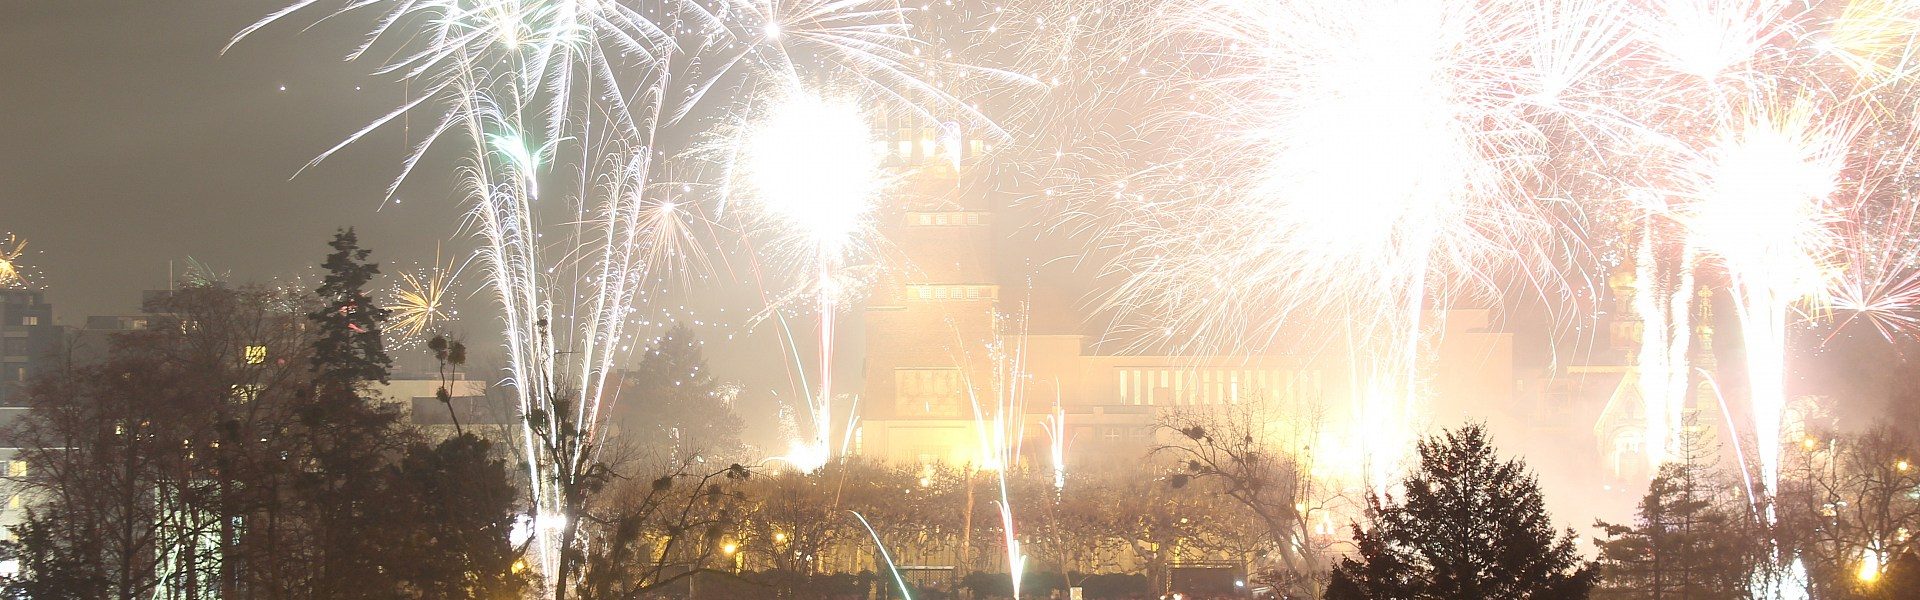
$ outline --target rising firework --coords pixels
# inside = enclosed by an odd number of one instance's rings
[[[1408,445],[1422,410],[1416,366],[1430,303],[1444,305],[1461,297],[1494,297],[1515,277],[1546,291],[1566,285],[1551,265],[1561,240],[1535,187],[1554,146],[1546,124],[1597,138],[1625,125],[1602,106],[1614,94],[1596,79],[1623,59],[1624,15],[1611,3],[1350,1],[1174,3],[1159,36],[1193,63],[1155,67],[1154,82],[1170,90],[1145,130],[1184,156],[1135,170],[1123,188],[1100,201],[1103,214],[1118,215],[1102,239],[1120,248],[1109,266],[1121,282],[1106,299],[1122,324],[1142,323],[1139,334],[1179,350],[1263,350],[1315,324],[1348,342],[1357,367],[1355,420],[1384,435],[1365,435],[1379,481]]]
[[[1817,103],[1803,99],[1776,106],[1758,101],[1716,135],[1711,145],[1691,161],[1680,219],[1695,242],[1726,271],[1746,353],[1749,398],[1763,485],[1770,495],[1778,492],[1781,424],[1786,407],[1785,378],[1787,333],[1793,309],[1805,302],[1819,302],[1825,289],[1828,265],[1835,258],[1839,236],[1835,226],[1845,214],[1835,195],[1855,131],[1846,119],[1824,114]],[[1770,502],[1766,507],[1769,523],[1774,517]]]
[[[929,51],[906,20],[911,11],[895,3],[872,0],[684,0],[651,4],[598,0],[392,0],[348,3],[341,11],[379,11],[374,28],[350,57],[390,56],[374,70],[404,81],[414,93],[403,104],[323,153],[317,162],[417,109],[436,112],[435,125],[402,162],[396,187],[433,143],[444,140],[461,143],[470,154],[459,173],[471,210],[468,222],[482,242],[478,258],[505,321],[507,369],[523,415],[544,414],[548,426],[522,429],[531,493],[542,523],[563,523],[574,517],[559,488],[569,484],[568,469],[593,460],[609,372],[635,348],[635,317],[656,284],[699,262],[699,245],[688,240],[707,218],[685,182],[663,185],[664,158],[674,155],[656,136],[661,128],[687,122],[699,104],[738,109],[802,79],[831,82],[865,102],[907,115],[951,115],[992,130],[971,103],[961,102],[928,74],[936,71],[983,87],[1018,77],[972,68]],[[534,548],[543,574],[553,576],[559,555],[557,527],[536,526],[541,536]],[[241,31],[236,40],[318,3],[302,0]]]
[[[741,193],[755,230],[763,234],[769,253],[801,274],[797,297],[812,298],[820,318],[818,391],[810,390],[807,404],[813,435],[809,442],[795,445],[788,462],[816,468],[834,454],[831,441],[833,410],[832,374],[837,312],[849,293],[843,268],[867,255],[866,248],[872,238],[875,206],[886,183],[870,118],[852,101],[822,97],[795,86],[773,100],[764,115],[743,128],[728,148],[735,151],[728,166],[742,179]]]

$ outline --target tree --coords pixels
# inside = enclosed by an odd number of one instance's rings
[[[460,434],[436,444],[413,443],[404,458],[387,470],[390,512],[383,522],[405,524],[391,546],[381,549],[409,597],[428,599],[484,599],[517,597],[526,582],[514,566],[520,555],[508,542],[516,514],[516,491],[505,462],[493,457],[492,443],[471,434]]]
[[[1823,437],[1832,443],[1812,443],[1799,447],[1789,461],[1799,467],[1783,485],[1779,498],[1780,522],[1775,530],[1782,544],[1804,561],[1812,583],[1822,596],[1869,598],[1903,597],[1900,581],[1889,568],[1904,557],[1920,553],[1920,540],[1910,534],[1920,530],[1920,500],[1912,492],[1920,487],[1920,448],[1898,428],[1883,426],[1857,434]]]
[[[1726,482],[1716,468],[1718,448],[1706,442],[1704,433],[1687,433],[1675,461],[1662,466],[1639,505],[1637,522],[1633,526],[1597,523],[1607,537],[1599,542],[1597,597],[1704,600],[1745,598],[1755,569],[1765,558],[1766,544],[1738,487]]]
[[[1280,561],[1278,574],[1296,594],[1313,595],[1319,591],[1319,575],[1325,571],[1332,548],[1312,536],[1309,513],[1325,504],[1326,498],[1317,497],[1315,480],[1310,475],[1312,455],[1309,445],[1316,422],[1311,418],[1296,421],[1290,440],[1273,439],[1268,434],[1276,420],[1250,403],[1245,409],[1225,413],[1211,412],[1172,413],[1156,425],[1164,437],[1174,441],[1154,448],[1153,454],[1177,460],[1184,472],[1170,479],[1180,487],[1190,480],[1202,483],[1195,490],[1225,496],[1250,514],[1264,532]]]
[[[274,482],[282,480],[300,449],[279,433],[287,429],[296,392],[307,388],[304,354],[309,345],[295,315],[280,309],[283,297],[272,291],[209,286],[174,289],[145,308],[157,316],[153,329],[116,335],[98,364],[74,365],[34,382],[27,395],[28,410],[12,433],[28,469],[11,481],[33,507],[34,518],[19,532],[26,569],[13,583],[16,590],[40,590],[34,597],[144,598],[161,589],[181,595],[210,594],[232,595],[243,587],[274,587],[273,567],[296,561],[251,543],[288,531],[269,518],[278,499]],[[107,587],[99,594],[77,586],[84,581],[104,581]]]
[[[1403,480],[1404,502],[1377,495],[1368,497],[1367,528],[1354,524],[1358,555],[1340,560],[1325,594],[1329,600],[1504,599],[1586,599],[1595,582],[1591,567],[1581,565],[1571,530],[1556,537],[1536,480],[1520,460],[1499,461],[1482,426],[1472,425],[1419,442],[1420,468]]]
[[[393,544],[382,536],[401,532],[406,524],[378,522],[389,500],[381,472],[384,465],[405,447],[397,410],[368,402],[366,388],[372,382],[387,383],[391,361],[382,344],[381,327],[390,312],[374,304],[364,288],[379,271],[377,264],[365,262],[372,251],[359,248],[352,229],[338,231],[330,245],[334,250],[322,265],[328,272],[317,291],[321,308],[307,315],[317,328],[310,361],[314,379],[313,395],[300,408],[298,433],[311,463],[295,480],[294,491],[311,521],[317,565],[310,585],[316,598],[389,598],[400,586],[392,570],[381,564],[382,548]]]
[[[644,445],[643,449],[668,463],[686,459],[697,453],[713,459],[732,459],[738,453],[744,424],[725,399],[702,354],[702,344],[691,328],[683,324],[675,324],[647,350],[637,368],[622,379],[620,389],[621,405],[615,423],[626,437]]]
[[[721,562],[732,563],[739,549],[736,535],[742,509],[737,485],[750,477],[751,472],[740,464],[732,464],[718,470],[701,473],[681,469],[647,481],[630,480],[578,517],[592,527],[589,531],[594,543],[580,549],[580,574],[575,597],[585,600],[619,600],[642,597],[706,573],[731,573]]]
[[[321,385],[346,388],[370,381],[387,382],[392,363],[384,348],[381,326],[392,312],[375,304],[365,289],[379,271],[378,264],[365,262],[372,250],[359,248],[354,230],[350,228],[337,232],[330,245],[334,250],[321,266],[328,272],[316,292],[322,304],[320,309],[308,315],[318,326],[321,335],[314,343],[315,351],[311,361]]]

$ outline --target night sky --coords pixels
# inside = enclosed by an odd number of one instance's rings
[[[453,182],[462,141],[450,138],[430,152],[390,203],[382,202],[407,153],[439,115],[430,103],[301,173],[307,162],[405,102],[408,91],[390,75],[371,75],[387,56],[344,62],[380,11],[336,17],[312,26],[324,6],[261,29],[222,54],[234,34],[280,7],[282,3],[232,0],[177,2],[88,0],[9,3],[0,12],[0,130],[12,135],[0,154],[0,233],[11,232],[29,241],[31,280],[54,304],[58,324],[80,326],[89,315],[137,313],[140,290],[164,288],[192,257],[237,283],[271,283],[314,271],[335,228],[353,226],[386,273],[429,266],[439,244],[445,257],[470,257],[475,243],[459,228],[465,205]],[[716,376],[746,385],[741,411],[755,431],[770,435],[778,398],[792,398],[801,387],[775,327],[744,328],[757,293],[742,293],[747,275],[722,267],[699,282],[692,296],[644,307],[658,319],[698,320]],[[469,340],[476,366],[500,365],[498,324],[480,277],[466,276],[457,288],[455,333]],[[860,378],[858,311],[842,315],[836,378],[844,390]],[[428,369],[425,352],[394,351],[402,371]],[[814,336],[811,316],[793,324],[798,336]],[[799,361],[813,365],[809,344],[802,343]]]
[[[302,30],[312,19],[289,19],[261,30],[221,54],[233,34],[277,8],[278,4],[232,0],[183,2],[92,1],[15,3],[0,9],[0,129],[12,134],[0,159],[0,230],[28,239],[33,282],[55,305],[56,323],[80,326],[88,315],[137,313],[141,290],[167,287],[170,268],[182,274],[190,256],[237,283],[274,283],[314,271],[335,228],[353,226],[387,274],[431,264],[438,244],[447,258],[470,256],[475,244],[459,226],[465,207],[453,184],[460,142],[450,139],[430,153],[390,204],[382,201],[406,154],[437,114],[421,109],[295,176],[307,162],[404,102],[407,91],[390,76],[369,75],[386,56],[351,64],[343,60],[377,12],[338,18]],[[748,333],[735,326],[702,327],[717,375],[747,385],[742,411],[753,428],[770,431],[775,400],[797,390],[784,370],[766,366],[786,362],[770,327]],[[470,340],[476,366],[500,365],[498,326],[480,278],[468,276],[458,286],[456,334]],[[668,318],[740,323],[745,312],[696,300],[659,309]],[[426,370],[425,352],[393,351],[401,370]],[[841,377],[857,377],[859,362],[845,363]],[[841,339],[858,341],[858,329]]]
[[[319,263],[334,228],[354,225],[380,261],[408,264],[430,262],[436,240],[449,239],[457,212],[446,168],[429,168],[410,180],[396,205],[381,206],[384,187],[394,176],[406,132],[393,127],[294,178],[307,161],[399,103],[404,93],[397,84],[365,75],[373,65],[340,62],[364,24],[348,18],[300,32],[298,20],[268,28],[222,55],[220,51],[234,33],[272,9],[271,3],[224,0],[185,2],[90,0],[79,2],[23,2],[0,10],[0,129],[9,133],[0,161],[0,227],[29,240],[39,277],[63,324],[80,324],[87,315],[136,311],[139,290],[165,287],[170,259],[179,271],[189,255],[240,281],[262,281]]]

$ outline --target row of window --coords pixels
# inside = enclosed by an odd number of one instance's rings
[[[978,226],[985,223],[988,213],[981,211],[942,211],[940,212],[910,212],[906,214],[905,222],[907,226],[926,227],[949,226]]]
[[[1185,368],[1124,368],[1116,371],[1120,403],[1127,405],[1201,405],[1234,404],[1247,400],[1275,401],[1295,395],[1298,383],[1295,371],[1281,369]]]
[[[960,300],[969,301],[998,299],[998,285],[962,284],[907,284],[906,289],[906,300],[933,301]]]
[[[885,155],[892,161],[914,163],[931,159],[955,160],[983,154],[992,148],[979,139],[967,139],[955,128],[940,128],[920,127],[916,128],[895,128],[887,130],[883,135],[886,141],[879,142]]]

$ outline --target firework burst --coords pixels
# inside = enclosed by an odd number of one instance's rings
[[[1770,494],[1778,491],[1781,421],[1786,407],[1785,366],[1790,312],[1805,301],[1819,307],[1828,279],[1828,266],[1839,250],[1837,225],[1845,214],[1835,197],[1856,130],[1847,119],[1824,114],[1816,102],[1804,98],[1776,106],[1759,100],[1715,135],[1709,147],[1688,163],[1684,201],[1677,216],[1702,250],[1726,270],[1746,352],[1749,397],[1763,484]],[[1770,522],[1774,513],[1769,502],[1766,513]]]
[[[8,232],[0,242],[0,289],[24,288],[28,287],[29,283],[24,273],[25,267],[20,261],[25,256],[28,245],[27,241]]]
[[[1627,46],[1627,16],[1613,3],[1342,1],[1279,2],[1176,1],[1155,40],[1178,48],[1183,58],[1150,68],[1149,82],[1168,90],[1141,129],[1179,156],[1136,169],[1089,208],[1111,220],[1097,239],[1117,249],[1108,264],[1119,283],[1105,301],[1124,333],[1181,351],[1261,351],[1315,329],[1347,341],[1355,366],[1355,421],[1401,434],[1367,436],[1379,476],[1407,444],[1421,410],[1416,366],[1430,306],[1495,296],[1515,277],[1546,291],[1566,286],[1552,260],[1561,243],[1538,185],[1556,146],[1547,128],[1598,137],[1629,125],[1603,105],[1618,93],[1595,80],[1622,60]]]
[[[392,312],[390,327],[395,334],[396,344],[405,345],[417,344],[438,333],[444,325],[456,319],[458,313],[451,306],[450,288],[459,271],[451,260],[443,264],[437,252],[434,266],[426,270],[398,273],[399,280],[389,294],[388,307]]]
[[[373,71],[405,81],[412,97],[314,159],[318,162],[415,110],[439,111],[435,124],[404,159],[393,187],[408,175],[431,145],[444,139],[460,143],[471,153],[459,172],[471,210],[466,224],[481,241],[480,265],[503,316],[509,378],[524,414],[550,413],[555,397],[576,397],[565,414],[548,414],[568,427],[523,428],[531,494],[542,517],[570,518],[558,488],[566,483],[561,467],[592,460],[609,372],[634,346],[635,314],[657,284],[705,262],[693,231],[713,231],[692,185],[661,178],[676,153],[658,134],[666,127],[701,125],[696,107],[710,105],[723,111],[752,105],[797,81],[829,81],[864,103],[908,115],[948,115],[995,132],[973,103],[961,101],[938,82],[957,81],[984,88],[1020,78],[1005,73],[970,68],[934,51],[907,20],[915,11],[877,0],[681,0],[652,4],[610,0],[390,0],[346,3],[340,11],[379,11],[373,28],[349,57],[390,56]],[[552,575],[560,550],[544,527],[535,550],[542,572]],[[239,32],[235,41],[319,3],[302,0]],[[789,215],[817,227],[815,207],[795,205]],[[804,189],[811,181],[784,181],[783,188]],[[556,436],[564,430],[583,433],[571,441]],[[766,190],[776,199],[793,192]],[[830,317],[823,340],[832,340]]]

